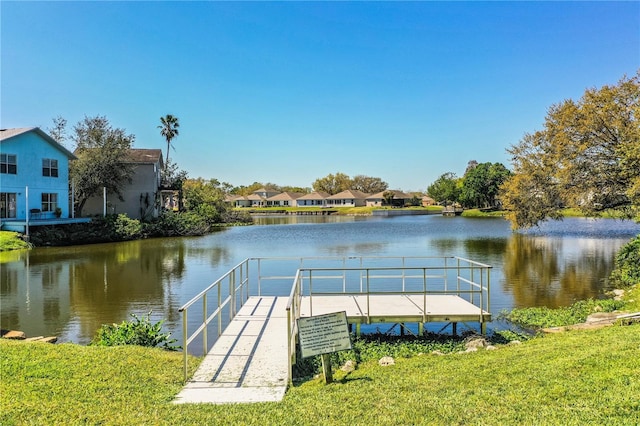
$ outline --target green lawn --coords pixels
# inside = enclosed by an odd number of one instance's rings
[[[16,232],[6,231],[0,231],[0,251],[4,251],[30,248],[29,244],[20,238],[20,234]]]
[[[244,405],[172,405],[172,400],[182,386],[182,357],[180,353],[132,346],[116,347],[98,347],[67,344],[56,345],[1,341],[0,424],[63,424],[278,425],[416,425],[421,424],[560,425],[639,425],[640,418],[640,325],[610,327],[589,331],[573,331],[531,340],[519,345],[500,346],[498,350],[441,356],[427,355],[396,359],[396,366],[380,367],[374,362],[364,364],[352,373],[335,372],[336,383],[325,386],[320,378],[303,382],[290,389],[282,402]]]

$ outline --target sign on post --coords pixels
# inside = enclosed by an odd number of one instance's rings
[[[345,311],[309,317],[302,317],[297,320],[298,328],[298,333],[302,357],[305,358],[317,355],[322,355],[322,362],[326,384],[332,382],[332,373],[330,364],[328,354],[339,351],[352,349],[352,346],[347,323],[346,313]]]

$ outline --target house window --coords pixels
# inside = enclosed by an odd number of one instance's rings
[[[42,170],[43,176],[48,177],[58,177],[58,161],[54,159],[43,159],[42,164]]]
[[[16,218],[16,193],[8,193],[2,192],[4,193],[0,193],[0,218]]]
[[[55,210],[58,206],[57,197],[58,193],[42,193],[41,199],[42,201],[42,205],[41,210],[44,212],[51,212]]]
[[[16,155],[6,154],[0,154],[0,173],[7,174],[17,174],[17,160]]]

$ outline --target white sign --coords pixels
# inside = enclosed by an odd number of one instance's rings
[[[297,321],[300,346],[303,358],[345,350],[351,349],[352,347],[347,321],[346,312],[337,312],[334,313],[316,316],[299,318]]]

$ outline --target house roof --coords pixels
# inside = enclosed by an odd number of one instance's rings
[[[329,197],[329,194],[325,192],[319,191],[317,192],[313,192],[302,196],[297,199],[299,200],[323,200]]]
[[[70,151],[62,145],[41,129],[37,127],[28,127],[26,128],[18,128],[0,129],[0,142],[11,139],[12,138],[26,133],[33,132],[39,135],[43,139],[54,147],[62,152],[70,159],[76,159],[77,157]]]
[[[412,195],[410,195],[399,190],[385,190],[387,191],[382,191],[371,195],[365,198],[370,199],[384,199],[384,193],[389,191],[393,193],[395,199],[408,199],[412,198]]]
[[[327,197],[327,199],[365,199],[369,196],[368,195],[360,191],[354,190],[346,190],[337,194]]]
[[[162,158],[162,149],[128,149],[128,158],[125,162],[133,163],[148,164],[163,163]]]
[[[246,199],[252,201],[262,201],[266,199],[262,197],[257,194],[254,193],[247,196]]]
[[[258,189],[252,192],[255,193],[275,193],[273,194],[280,192],[274,189],[270,189],[263,187],[259,189]]]
[[[289,192],[284,192],[279,194],[272,196],[266,200],[271,201],[294,200],[300,198],[303,194],[299,193]]]

